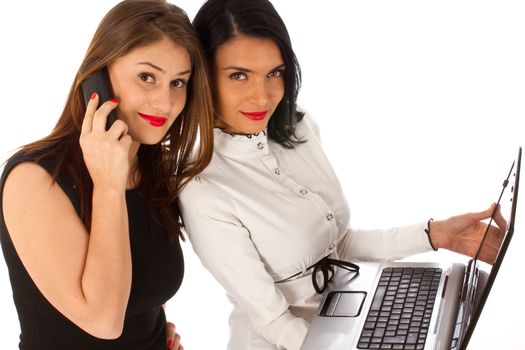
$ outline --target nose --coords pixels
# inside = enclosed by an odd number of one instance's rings
[[[170,87],[157,87],[152,93],[150,97],[150,104],[153,109],[160,115],[167,116],[171,109],[172,101],[171,102],[172,96]]]
[[[271,99],[271,95],[272,91],[265,79],[257,80],[253,83],[251,90],[250,98],[250,102],[256,105],[261,109],[265,109],[268,106]]]

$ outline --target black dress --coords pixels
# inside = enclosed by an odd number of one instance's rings
[[[29,158],[15,155],[7,162],[0,181],[0,238],[4,256],[6,261],[21,329],[19,349],[28,350],[97,350],[101,349],[132,350],[154,350],[167,349],[165,330],[166,320],[162,305],[176,293],[182,281],[184,270],[183,257],[179,240],[172,243],[167,240],[162,227],[150,219],[143,199],[137,190],[126,191],[126,197],[128,213],[132,261],[132,286],[125,317],[123,334],[116,340],[105,340],[94,337],[85,332],[65,317],[46,300],[30,277],[23,265],[12,243],[4,220],[2,201],[4,184],[8,174],[15,166]],[[79,213],[79,197],[67,176],[59,176],[58,182]],[[38,163],[50,172],[50,162],[46,161]]]

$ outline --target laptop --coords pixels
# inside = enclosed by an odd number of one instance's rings
[[[383,263],[359,262],[360,269],[358,273],[339,269],[328,286],[302,346],[301,350],[320,350],[412,349],[461,350],[466,349],[500,267],[513,235],[516,212],[522,150],[521,146],[504,182],[497,202],[508,226],[493,265],[478,260],[489,243],[486,232],[475,257],[467,263],[415,262],[387,262]],[[494,212],[488,224],[494,221]]]

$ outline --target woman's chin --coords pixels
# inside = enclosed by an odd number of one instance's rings
[[[159,143],[164,139],[164,135],[161,137],[157,135],[136,135],[138,136],[131,135],[133,141],[137,142],[143,145],[154,145]]]

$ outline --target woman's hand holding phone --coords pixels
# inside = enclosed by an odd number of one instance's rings
[[[121,191],[125,190],[128,182],[129,170],[130,166],[129,161],[129,152],[132,142],[131,138],[127,133],[128,129],[127,124],[120,120],[116,120],[110,128],[106,132],[106,123],[109,113],[117,107],[118,103],[116,100],[106,101],[97,109],[99,98],[98,94],[93,93],[87,105],[86,111],[82,125],[81,133],[79,142],[81,147],[85,163],[92,179],[94,186]]]

